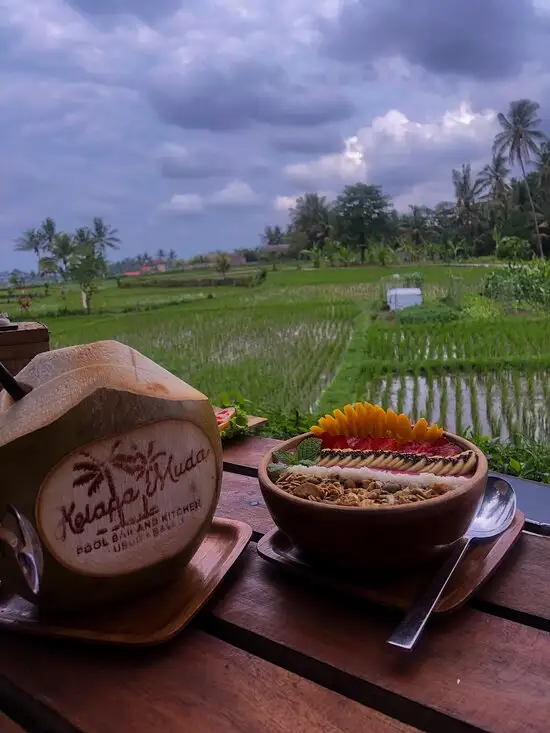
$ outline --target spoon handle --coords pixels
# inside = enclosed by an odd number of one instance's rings
[[[422,596],[416,600],[410,611],[387,641],[391,645],[408,651],[412,651],[422,632],[432,612],[442,595],[452,575],[466,553],[472,540],[464,537],[452,551],[450,555],[435,575],[430,584]]]

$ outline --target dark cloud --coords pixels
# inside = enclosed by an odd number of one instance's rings
[[[146,21],[152,21],[175,12],[182,7],[182,0],[66,0],[72,7],[79,11],[91,16],[101,16],[134,15]]]
[[[174,146],[174,149],[168,149],[159,156],[163,177],[174,179],[198,179],[229,175],[234,169],[229,160],[218,154],[208,151],[197,151],[189,152],[185,149]]]
[[[519,71],[523,63],[529,59],[538,23],[531,0],[414,0],[354,0],[345,4],[337,21],[323,26],[325,52],[340,59],[352,62],[363,61],[369,63],[380,58],[398,55],[413,65],[418,65],[435,74],[461,76],[487,80],[508,77]]]
[[[279,126],[290,126],[310,127],[348,118],[353,114],[355,106],[336,89],[329,86],[292,83],[284,70],[252,61],[240,64],[196,67],[183,74],[172,71],[161,71],[153,75],[149,90],[151,102],[161,118],[166,122],[187,129],[199,129],[222,132],[244,129],[256,122]]]
[[[270,141],[271,147],[279,152],[286,153],[311,154],[325,154],[339,152],[342,147],[342,135],[335,130],[320,130],[316,131],[292,130],[287,130],[279,133],[272,137]]]

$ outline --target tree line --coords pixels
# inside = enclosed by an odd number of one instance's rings
[[[550,249],[550,143],[540,128],[539,104],[526,98],[511,103],[507,114],[499,113],[497,117],[500,129],[494,140],[491,161],[475,174],[469,163],[451,171],[455,200],[439,202],[435,207],[411,205],[407,213],[399,213],[380,186],[362,183],[350,184],[333,202],[316,193],[305,193],[290,211],[290,223],[285,231],[279,226],[267,226],[262,235],[263,244],[272,247],[286,243],[289,256],[307,256],[318,266],[323,259],[345,265],[368,260],[383,264],[399,251],[407,261],[430,260],[449,260],[497,254],[504,259],[528,259],[534,256],[544,257]],[[515,165],[522,174],[519,178],[510,176]]]

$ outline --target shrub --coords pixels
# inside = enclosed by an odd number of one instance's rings
[[[411,272],[413,273],[408,273],[403,276],[404,287],[409,288],[422,288],[424,281],[424,272]]]
[[[507,303],[516,302],[547,310],[550,305],[550,263],[545,260],[538,260],[532,264],[526,265],[511,265],[506,268],[500,268],[489,273],[482,282],[481,289],[481,294],[487,297]]]
[[[430,303],[409,307],[397,312],[397,321],[402,324],[440,323],[444,323],[457,320],[460,318],[459,312],[451,307],[442,303],[436,304]]]
[[[527,261],[533,259],[533,248],[529,242],[519,237],[504,237],[499,240],[496,250],[497,258],[510,262]]]

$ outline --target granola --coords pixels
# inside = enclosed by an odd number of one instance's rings
[[[353,507],[371,507],[408,504],[420,502],[440,496],[451,490],[449,485],[442,483],[434,483],[425,487],[366,479],[362,481],[355,481],[349,478],[342,482],[336,476],[324,478],[320,478],[309,475],[293,472],[281,475],[276,482],[277,487],[294,496],[311,501],[335,505]]]

